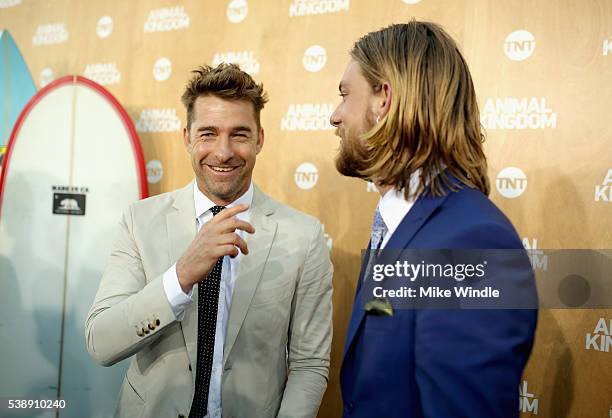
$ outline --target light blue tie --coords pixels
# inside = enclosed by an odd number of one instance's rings
[[[363,281],[367,280],[367,278],[371,276],[372,265],[376,257],[381,246],[385,236],[388,230],[386,225],[383,219],[377,206],[374,214],[374,218],[372,227],[370,247],[369,258],[367,262],[365,273],[363,277]]]
[[[378,206],[377,205],[374,215],[371,234],[371,249],[376,250],[380,249],[385,236],[388,231],[388,229],[380,213]]]

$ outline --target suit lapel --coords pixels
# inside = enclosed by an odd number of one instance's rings
[[[175,200],[173,206],[174,210],[166,216],[166,221],[170,256],[172,264],[176,263],[188,247],[195,237],[197,230],[193,190],[194,184],[192,181],[190,184],[176,192]],[[197,285],[193,289],[192,299],[196,302],[189,305],[184,312],[184,318],[180,323],[191,366],[193,371],[194,385],[197,356],[197,302],[198,298],[197,293]]]
[[[227,327],[226,340],[225,338],[223,365],[227,361],[243,323],[258,285],[261,280],[263,271],[269,255],[276,232],[277,224],[270,216],[275,211],[269,198],[255,186],[250,221],[256,231],[253,235],[247,234],[245,239],[250,253],[242,257],[237,273]]]
[[[362,285],[363,278],[369,257],[371,243],[369,243],[368,247],[363,256],[358,281],[356,288],[356,292],[352,311],[347,332],[347,336],[345,346],[344,357],[346,355],[358,328],[365,314],[365,312],[360,302]]]
[[[413,207],[406,215],[393,234],[385,247],[389,249],[403,249],[407,248],[410,242],[421,228],[436,210],[448,198],[449,192],[445,196],[439,197],[424,196],[417,199]]]
[[[448,196],[448,192],[445,196],[439,197],[422,196],[418,198],[414,205],[404,217],[386,245],[385,249],[403,249],[407,248],[410,242],[435,211],[444,201]],[[344,355],[346,355],[360,326],[365,316],[365,311],[361,302],[362,292],[362,288],[361,284],[368,259],[369,251],[369,247],[362,263],[352,314],[348,329]]]

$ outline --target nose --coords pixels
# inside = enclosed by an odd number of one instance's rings
[[[339,116],[338,108],[336,108],[330,117],[330,124],[335,127],[339,127],[341,120]]]
[[[227,136],[219,136],[215,142],[214,154],[217,160],[222,163],[230,160],[234,155],[233,149],[232,149],[229,137]]]

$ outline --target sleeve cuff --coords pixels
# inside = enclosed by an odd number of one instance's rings
[[[185,308],[193,301],[192,296],[193,290],[188,294],[184,293],[179,283],[176,271],[176,264],[174,264],[163,274],[163,287],[168,301],[176,320],[182,320],[184,315]]]

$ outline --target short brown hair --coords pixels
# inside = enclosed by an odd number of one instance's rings
[[[193,107],[196,100],[199,96],[213,95],[224,99],[233,100],[242,100],[247,101],[253,104],[257,126],[260,127],[260,112],[268,100],[267,95],[263,89],[263,84],[257,84],[249,74],[240,69],[238,65],[234,64],[221,63],[217,67],[213,67],[206,65],[198,68],[192,71],[193,76],[187,84],[181,100],[186,109],[187,119],[187,127],[190,128],[193,120]]]
[[[405,24],[395,24],[364,36],[356,42],[350,53],[374,91],[380,91],[383,81],[390,82],[392,95],[389,113],[364,136],[367,159],[357,174],[383,185],[393,185],[411,195],[424,191],[429,181],[429,190],[435,197],[444,194],[444,184],[452,190],[457,190],[449,181],[448,172],[466,186],[478,189],[488,195],[490,188],[487,172],[487,163],[482,144],[485,138],[481,128],[479,111],[474,87],[468,67],[454,40],[439,25],[429,22],[420,22],[413,20]],[[409,190],[411,174],[419,170],[421,174],[417,190]]]

